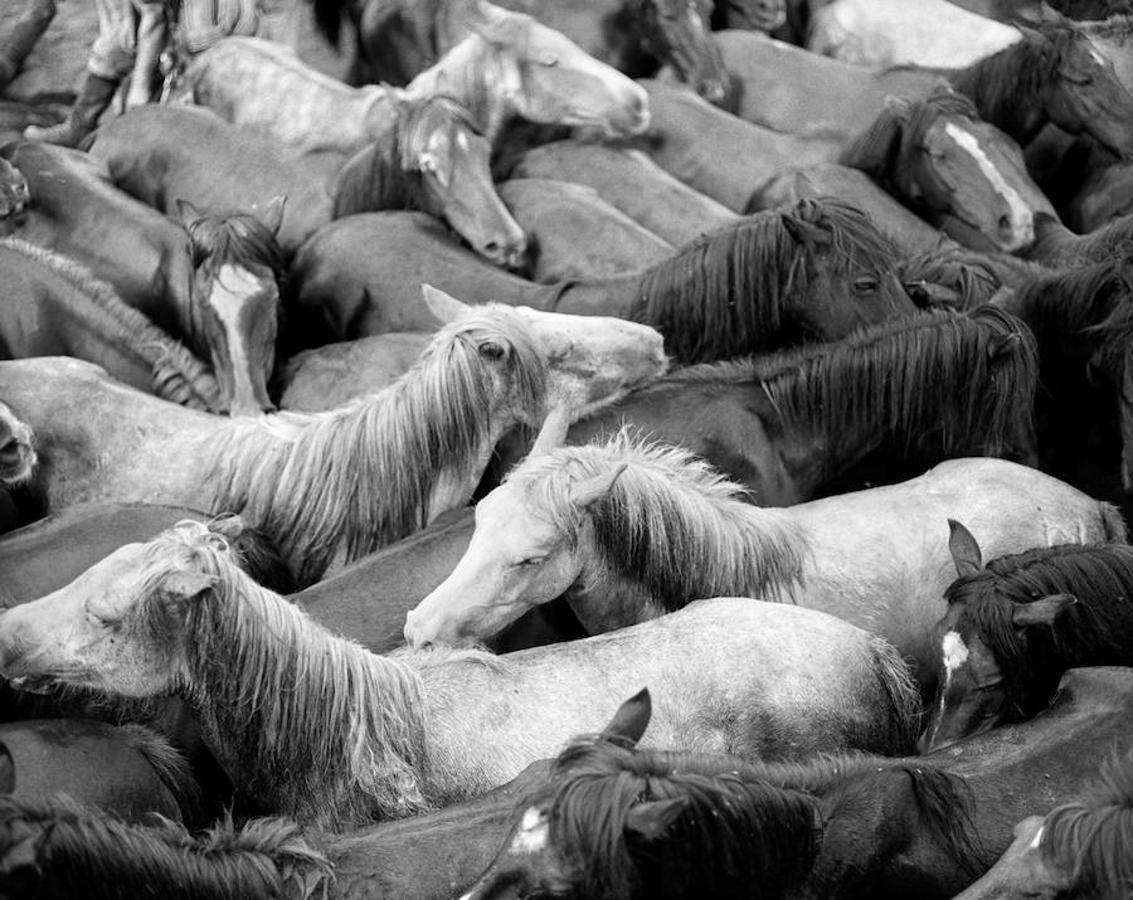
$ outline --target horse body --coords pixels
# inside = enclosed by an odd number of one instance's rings
[[[514,178],[500,185],[500,196],[509,207],[525,232],[532,236],[538,249],[532,272],[533,280],[544,284],[584,278],[597,279],[643,270],[669,257],[675,252],[673,246],[607,202],[593,190],[570,182],[539,178]]]
[[[0,654],[5,675],[32,686],[62,678],[121,694],[147,696],[180,684],[194,707],[210,748],[244,794],[304,822],[338,828],[374,817],[399,817],[506,782],[535,759],[547,756],[569,735],[598,728],[632,684],[654,683],[661,694],[653,740],[697,749],[723,751],[746,757],[784,758],[852,747],[890,753],[908,746],[916,701],[903,663],[888,644],[837,619],[801,609],[725,599],[700,604],[632,631],[512,655],[506,660],[470,655],[384,659],[323,631],[292,605],[246,578],[203,527],[185,525],[150,543],[123,547],[60,592],[0,614]],[[168,641],[143,639],[117,650],[105,623],[130,621],[143,628],[159,597],[182,604]],[[63,619],[76,622],[65,641],[56,641]],[[706,716],[704,696],[727,698]],[[727,663],[751,658],[765,660],[766,668]]]
[[[522,157],[512,171],[512,178],[556,179],[578,183],[594,189],[606,201],[673,246],[680,247],[709,232],[736,223],[737,214],[710,197],[690,188],[659,167],[640,151],[569,140],[555,142],[530,149]]]
[[[696,596],[716,595],[726,583],[736,595],[788,600],[836,615],[886,637],[913,663],[923,689],[934,687],[937,654],[930,632],[942,614],[950,561],[942,531],[949,516],[977,522],[981,539],[1008,552],[1053,543],[1124,540],[1124,528],[1116,511],[1035,470],[996,459],[949,460],[911,481],[773,510],[751,507],[736,495],[740,490],[682,451],[641,445],[620,437],[605,445],[536,452],[477,506],[477,529],[465,555],[449,578],[406,617],[406,637],[411,645],[487,636],[528,608],[564,593],[588,633],[598,633],[659,616]]]
[[[968,11],[944,0],[920,0],[915,6],[898,0],[835,0],[814,14],[807,43],[808,50],[860,65],[876,67],[907,64],[930,66],[962,66],[986,57],[1020,40],[1021,34],[1017,28]]]

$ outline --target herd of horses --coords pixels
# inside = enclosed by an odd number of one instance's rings
[[[0,108],[0,894],[5,896],[771,898],[1130,897],[1133,881],[1133,465],[1133,6],[1116,0],[919,0],[311,0],[297,9],[349,65],[346,81],[315,69],[288,45],[230,37],[180,65],[161,103],[109,116],[78,150],[23,141],[17,126],[57,115],[50,101]]]

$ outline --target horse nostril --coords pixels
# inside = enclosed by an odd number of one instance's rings
[[[14,438],[10,438],[0,446],[0,460],[8,462],[14,462],[18,460],[20,455],[20,443]]]
[[[998,229],[1003,234],[1009,234],[1012,230],[1013,227],[1011,218],[1007,214],[1000,216],[998,223]]]
[[[493,240],[487,242],[484,246],[484,253],[494,255],[500,253],[500,245],[498,241]]]

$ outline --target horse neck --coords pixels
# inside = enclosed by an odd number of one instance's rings
[[[233,567],[223,573],[224,585],[197,603],[189,617],[186,662],[180,690],[195,713],[206,742],[238,790],[262,808],[325,828],[337,829],[379,818],[403,817],[427,808],[421,782],[425,756],[422,684],[417,674],[402,664],[372,654],[351,641],[332,635],[292,604],[256,584]]]
[[[510,79],[503,69],[504,59],[484,40],[474,34],[460,43],[441,58],[436,64],[413,79],[405,90],[406,97],[421,98],[442,94],[450,96],[469,111],[471,118],[492,147],[506,123],[516,112],[513,99],[501,90]]]
[[[548,307],[551,311],[581,315],[628,317],[640,290],[641,273],[628,273],[594,281],[582,282],[567,282],[556,286],[559,290],[554,306]]]
[[[1022,41],[998,53],[948,74],[948,79],[955,91],[970,97],[982,119],[993,124],[1023,146],[1033,139],[1048,121],[1047,107],[1048,82],[1029,81],[1021,76],[1022,66],[1008,67],[1014,57],[1034,50]],[[1014,76],[1009,84],[996,84],[1009,72]],[[1050,72],[1049,77],[1056,77],[1056,72]]]

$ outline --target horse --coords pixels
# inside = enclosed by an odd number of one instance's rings
[[[283,896],[304,898],[322,896],[333,877],[330,864],[309,842],[295,823],[279,819],[252,819],[236,829],[230,814],[201,834],[193,835],[183,826],[167,819],[141,826],[67,798],[32,800],[0,796],[0,867],[5,873],[5,888],[14,895],[59,898],[81,895],[90,898],[154,895],[192,897]]]
[[[744,487],[759,506],[787,506],[869,485],[891,484],[920,473],[944,459],[966,456],[997,456],[1027,463],[1036,460],[1031,415],[1039,371],[1034,344],[1024,325],[990,306],[963,316],[932,314],[896,320],[855,333],[838,342],[678,370],[572,426],[566,439],[576,446],[612,438],[621,428],[692,451]]]
[[[948,460],[914,480],[783,508],[759,508],[745,502],[744,491],[683,449],[651,444],[623,433],[602,444],[558,448],[564,428],[552,421],[542,431],[530,456],[476,506],[476,529],[465,554],[448,579],[406,616],[405,636],[411,647],[488,637],[529,608],[564,594],[587,633],[596,634],[652,619],[700,597],[726,594],[793,603],[836,615],[885,637],[911,662],[923,691],[934,689],[938,650],[930,635],[943,610],[947,549],[940,531],[949,516],[981,521],[982,538],[1009,552],[1052,543],[1124,541],[1124,526],[1116,510],[1025,466],[991,458]]]
[[[46,514],[46,500],[42,495],[42,473],[37,471],[39,459],[35,449],[35,438],[33,428],[23,421],[4,403],[0,400],[0,534],[22,526]]]
[[[422,307],[415,285],[423,277],[475,301],[493,301],[581,315],[617,315],[651,324],[666,335],[666,352],[682,362],[709,361],[815,339],[835,340],[857,327],[915,311],[896,275],[897,252],[862,213],[836,200],[805,200],[791,208],[760,213],[705,236],[649,270],[602,280],[539,286],[494,269],[448,240],[429,219],[404,213],[369,214],[336,221],[318,232],[298,252],[291,268],[296,316],[306,313],[306,331],[338,341],[390,331],[431,331],[436,322]],[[384,247],[382,255],[362,248]]]
[[[1021,256],[1051,269],[1065,269],[1108,260],[1117,255],[1125,256],[1133,245],[1133,215],[1121,217],[1088,234],[1076,235],[1051,216],[1038,215],[1035,221],[1035,243]]]
[[[0,363],[5,400],[38,430],[40,454],[48,465],[48,494],[53,511],[81,501],[108,500],[175,504],[241,514],[275,540],[302,584],[320,577],[338,553],[346,562],[417,529],[448,508],[465,504],[476,486],[491,449],[504,431],[520,423],[537,424],[549,411],[560,407],[577,417],[665,371],[660,335],[648,327],[612,319],[584,319],[501,306],[470,307],[430,289],[431,309],[448,325],[440,330],[413,370],[387,390],[321,415],[285,414],[253,420],[226,420],[173,406],[110,381],[96,367],[59,357]]]
[[[706,21],[713,5],[703,0],[604,0],[600,3],[550,2],[543,0],[513,0],[497,5],[477,0],[442,0],[374,3],[367,0],[313,0],[316,24],[333,46],[338,44],[343,13],[348,15],[358,44],[351,80],[354,84],[378,82],[404,86],[469,35],[495,22],[517,22],[526,29],[531,27],[516,11],[533,16],[538,28],[531,28],[532,38],[543,39],[551,28],[557,30],[589,54],[633,77],[653,74],[663,62],[711,100],[718,100],[724,94],[723,71],[707,35]],[[758,8],[767,5],[765,0],[743,0],[726,4],[757,13],[749,17],[759,21]]]
[[[448,98],[438,96],[419,100],[397,100],[392,105],[396,112],[373,142],[346,160],[313,161],[282,152],[273,138],[230,124],[204,108],[158,105],[139,107],[101,126],[92,137],[89,152],[106,163],[113,181],[127,193],[169,214],[181,198],[209,211],[260,206],[279,196],[288,197],[278,237],[281,247],[290,254],[317,228],[336,217],[362,211],[385,209],[419,209],[446,220],[472,247],[499,265],[517,267],[525,255],[525,236],[493,190],[488,164],[489,148],[462,108]]]
[[[472,652],[380,657],[326,631],[281,597],[259,586],[237,568],[222,541],[197,523],[185,523],[149,543],[121,548],[64,589],[0,614],[0,671],[17,685],[39,688],[59,682],[142,698],[175,690],[192,706],[207,742],[239,791],[266,811],[291,815],[301,823],[339,829],[372,819],[407,816],[507,781],[534,759],[547,756],[565,737],[597,726],[631,684],[663,682],[667,687],[654,735],[657,741],[771,759],[849,748],[898,753],[908,745],[916,718],[917,698],[907,669],[891,645],[860,629],[814,611],[722,597],[623,633],[512,654],[506,661]],[[761,658],[767,666],[704,666],[709,655],[721,660]],[[703,697],[716,696],[723,702],[706,716]]]
[[[1033,238],[1033,216],[1039,212],[1054,213],[1053,207],[1027,174],[1020,151],[1007,136],[980,120],[971,102],[945,88],[917,97],[889,101],[877,117],[851,140],[834,137],[786,135],[740,120],[708,105],[689,92],[658,82],[646,82],[653,119],[650,154],[670,174],[735,210],[752,209],[751,199],[781,172],[802,166],[838,162],[864,171],[912,209],[960,241],[1010,251],[1028,246]]]
[[[524,16],[497,16],[448,51],[436,64],[418,75],[405,89],[371,86],[352,88],[305,65],[291,49],[270,41],[235,37],[225,38],[194,59],[186,71],[180,91],[198,105],[208,106],[228,121],[262,130],[303,154],[323,150],[354,152],[386,128],[395,111],[394,98],[422,99],[437,94],[449,95],[466,108],[489,143],[494,145],[504,125],[514,117],[539,124],[596,126],[609,135],[633,135],[646,128],[649,118],[647,99],[642,89],[624,75],[590,57],[564,37]]]
[[[186,347],[160,330],[141,313],[123,302],[111,287],[80,264],[49,250],[12,237],[0,239],[0,268],[7,284],[6,301],[0,309],[0,356],[7,358],[70,355],[99,364],[117,379],[138,389],[195,409],[217,412],[221,409],[220,389],[214,376]]]
[[[1133,629],[1133,557],[1128,547],[1066,545],[1032,550],[995,559],[984,567],[979,545],[963,525],[953,519],[951,547],[958,577],[946,590],[947,611],[936,627],[938,695],[931,707],[923,744],[933,750],[1006,723],[1027,720],[1049,704],[1064,669],[1085,665],[1130,665],[1129,629]]]
[[[683,898],[695,893],[719,898],[748,897],[757,883],[760,897],[951,896],[983,871],[983,854],[967,815],[966,786],[960,778],[918,760],[903,761],[836,757],[793,766],[806,772],[806,785],[784,786],[767,765],[748,765],[739,760],[670,750],[636,749],[633,738],[646,730],[650,714],[650,695],[645,689],[618,710],[629,738],[616,731],[575,739],[558,756],[547,779],[517,803],[509,832],[494,861],[460,900],[535,896],[545,892],[568,898]]]
[[[538,283],[548,284],[584,278],[600,279],[644,270],[662,262],[676,252],[673,246],[610,204],[593,189],[569,182],[542,178],[514,178],[499,185],[500,196],[531,240],[534,248],[531,278]]]
[[[20,170],[11,164],[8,160],[0,158],[0,222],[13,219],[24,211],[30,202],[30,193],[26,179]]]
[[[198,790],[183,758],[169,743],[153,732],[139,725],[115,726],[87,719],[43,719],[34,721],[0,724],[0,794],[16,802],[44,801],[57,794],[65,794],[76,800],[119,815],[128,821],[140,822],[154,812],[178,822],[189,816]]]
[[[1133,753],[1133,749],[1122,754],[1115,753],[1103,763],[1095,781],[1075,801],[1058,806],[1045,815],[1033,815],[1019,822],[1015,831],[1016,839],[996,865],[977,882],[958,896],[958,900],[980,900],[984,898],[1013,898],[1055,896],[1092,896],[1118,898],[1127,895],[1133,876],[1128,849],[1133,839]]]
[[[1021,40],[1019,28],[973,13],[945,0],[921,0],[914,8],[898,0],[834,0],[812,15],[806,49],[813,52],[863,66],[876,68],[905,64],[929,66],[969,65]]]
[[[659,167],[642,151],[590,142],[562,140],[531,148],[522,155],[510,172],[511,178],[555,179],[577,183],[594,189],[606,201],[673,246],[678,248],[716,229],[735,224],[740,216],[719,202],[686,186]]]
[[[274,237],[280,211],[278,203],[263,210],[264,220],[251,213],[198,214],[190,204],[179,211],[179,225],[112,186],[105,168],[82,152],[31,142],[22,142],[5,146],[0,153],[20,169],[28,179],[33,198],[28,214],[14,235],[77,259],[116,290],[121,298],[164,331],[184,341],[191,352],[210,362],[221,393],[215,408],[237,414],[257,413],[272,407],[265,387],[273,365],[279,300],[278,280],[283,270],[282,254]]]

